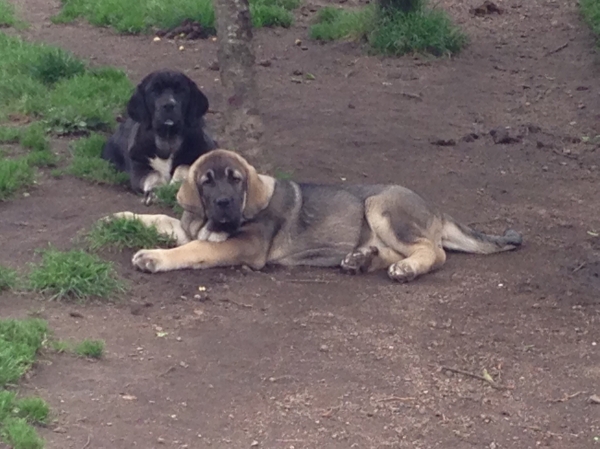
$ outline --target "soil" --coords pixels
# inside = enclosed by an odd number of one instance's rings
[[[444,268],[407,285],[390,284],[384,273],[351,278],[331,269],[271,269],[261,273],[230,269],[144,275],[130,267],[131,252],[108,254],[131,289],[113,304],[64,305],[28,295],[0,295],[1,316],[40,316],[48,320],[57,337],[73,341],[84,338],[104,339],[107,345],[106,358],[95,362],[47,353],[23,384],[24,393],[38,394],[50,403],[56,422],[41,431],[48,448],[351,448],[600,448],[600,407],[588,399],[600,391],[600,266],[599,147],[592,138],[599,133],[600,81],[594,38],[579,17],[575,1],[537,0],[496,1],[503,14],[473,15],[481,1],[437,1],[470,36],[470,46],[457,58],[436,60],[409,56],[393,60],[369,55],[357,43],[318,44],[307,39],[307,25],[320,3],[301,7],[295,28],[256,31],[258,71],[267,136],[263,144],[277,170],[300,180],[323,182],[400,183],[417,191],[456,217],[487,232],[500,232],[509,226],[525,233],[525,246],[519,251],[490,256],[451,254]],[[218,124],[223,101],[214,65],[217,44],[209,39],[176,43],[147,36],[123,36],[82,23],[54,26],[49,19],[59,8],[58,0],[16,0],[20,10],[32,26],[22,33],[27,39],[60,45],[93,62],[123,67],[136,83],[149,71],[163,67],[182,69],[200,84],[211,100],[210,124]],[[63,249],[73,246],[72,237],[106,214],[122,210],[147,211],[137,198],[122,188],[96,186],[68,177],[56,180],[46,173],[26,197],[0,204],[0,263],[23,269],[38,257],[34,251],[50,243]],[[498,385],[442,368],[454,368],[481,376],[485,368]],[[66,151],[67,141],[56,141],[57,151]],[[314,74],[314,81],[296,74]]]

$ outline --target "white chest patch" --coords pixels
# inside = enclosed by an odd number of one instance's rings
[[[151,166],[155,171],[159,173],[166,183],[168,183],[171,177],[172,157],[166,159],[162,159],[158,157],[155,157],[151,159],[150,158],[149,162]]]

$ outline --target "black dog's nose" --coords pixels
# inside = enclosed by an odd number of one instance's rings
[[[217,206],[221,207],[222,208],[229,206],[231,202],[231,199],[229,198],[217,198],[215,202]]]
[[[163,105],[164,110],[168,112],[172,112],[174,110],[175,106],[175,104],[170,102]]]

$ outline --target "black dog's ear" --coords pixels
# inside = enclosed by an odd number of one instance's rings
[[[190,88],[190,97],[185,118],[187,126],[193,127],[198,125],[199,120],[205,115],[209,108],[209,102],[207,98],[192,80],[189,80]]]
[[[146,95],[145,91],[152,75],[148,75],[137,86],[127,105],[127,112],[130,118],[138,123],[151,124],[151,114],[148,108],[145,97]]]

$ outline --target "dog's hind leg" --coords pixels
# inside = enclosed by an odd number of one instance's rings
[[[178,247],[190,241],[190,239],[182,226],[180,220],[163,214],[137,214],[127,211],[125,212],[120,212],[104,218],[104,220],[119,219],[138,220],[147,227],[153,227],[161,234],[175,239]]]
[[[445,253],[442,248],[437,248],[429,241],[425,239],[421,242],[411,245],[410,244],[408,257],[389,266],[388,271],[388,275],[392,280],[403,283],[411,281],[418,276],[425,274],[441,266],[445,261]]]
[[[388,267],[388,274],[391,279],[398,282],[408,282],[443,265],[446,259],[446,255],[441,243],[441,221],[419,204],[414,204],[413,209],[404,208],[398,201],[397,192],[387,191],[369,198],[365,201],[366,211],[366,217],[369,227],[385,247],[385,252],[398,255],[397,260],[387,257]]]

